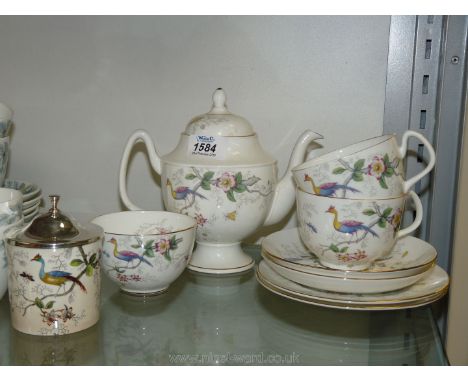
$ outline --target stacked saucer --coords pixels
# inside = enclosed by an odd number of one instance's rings
[[[24,223],[27,224],[38,215],[40,206],[42,199],[42,190],[38,185],[27,182],[9,179],[5,179],[4,183],[4,187],[13,189],[17,190],[21,192],[23,196],[23,209]]]
[[[445,271],[436,265],[437,252],[431,245],[415,237],[406,237],[399,240],[389,255],[374,262],[368,269],[358,271],[327,268],[320,263],[317,257],[308,250],[301,240],[298,228],[275,232],[262,241],[262,252],[263,260],[257,268],[257,278],[261,285],[273,292],[287,298],[311,304],[341,309],[362,310],[384,310],[410,308],[434,302],[444,296],[448,289],[449,279]]]

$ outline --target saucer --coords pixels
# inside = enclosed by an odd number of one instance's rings
[[[23,202],[23,211],[32,207],[40,204],[42,199],[42,193],[39,194],[39,195],[25,202]]]
[[[27,182],[16,180],[9,179],[5,179],[3,187],[8,188],[14,189],[22,192],[23,196],[23,202],[27,202],[36,197],[41,193],[41,189],[35,184]]]
[[[39,206],[40,202],[38,202],[32,206],[28,208],[23,208],[23,213],[26,217],[27,216],[36,212],[39,210]]]
[[[431,268],[419,274],[406,277],[379,279],[364,279],[342,278],[319,275],[304,272],[284,266],[275,262],[276,261],[263,251],[262,256],[270,268],[280,275],[299,284],[312,288],[341,293],[382,293],[401,289],[412,285],[432,271]]]
[[[33,212],[29,214],[24,216],[24,223],[27,224],[31,222],[37,215],[38,217],[39,212],[39,208]]]
[[[434,266],[427,276],[410,286],[401,290],[392,292],[372,294],[350,294],[331,292],[309,288],[293,282],[281,276],[271,269],[266,262],[262,260],[257,267],[256,276],[259,283],[267,289],[286,298],[309,304],[340,309],[355,310],[391,310],[413,308],[431,303],[443,297],[447,293],[449,282],[449,278],[446,272],[438,266]]]
[[[408,236],[398,240],[391,252],[387,257],[379,259],[370,266],[367,270],[359,271],[351,271],[333,269],[323,266],[315,255],[310,252],[301,241],[298,228],[294,228],[278,231],[266,237],[262,242],[262,252],[264,252],[277,263],[295,270],[318,275],[342,278],[365,279],[378,279],[407,277],[419,274],[426,271],[432,267],[435,263],[437,255],[436,249],[428,243],[415,237]]]

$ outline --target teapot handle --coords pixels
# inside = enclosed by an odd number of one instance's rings
[[[125,206],[130,210],[143,210],[141,208],[131,202],[127,193],[126,178],[128,162],[131,150],[137,141],[142,140],[146,146],[153,169],[159,174],[161,174],[161,159],[155,147],[153,142],[148,133],[144,130],[136,130],[129,138],[125,147],[120,165],[119,182],[119,188],[120,196]]]

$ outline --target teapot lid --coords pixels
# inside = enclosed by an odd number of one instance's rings
[[[49,195],[52,206],[49,211],[34,219],[31,224],[18,232],[14,233],[13,237],[7,237],[8,244],[24,247],[47,248],[62,248],[88,244],[99,240],[102,235],[102,228],[94,224],[90,224],[83,226],[78,223],[61,212],[57,206],[60,196],[58,195]]]
[[[190,135],[226,136],[227,137],[241,137],[254,135],[253,129],[250,123],[243,117],[233,114],[227,109],[226,102],[226,94],[222,88],[217,88],[213,94],[213,105],[211,110],[207,113],[194,117],[188,124],[185,130],[185,134]]]

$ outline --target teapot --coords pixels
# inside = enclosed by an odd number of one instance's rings
[[[129,210],[141,210],[128,197],[126,185],[127,166],[132,146],[141,139],[146,145],[152,167],[161,177],[163,202],[168,211],[189,215],[197,220],[196,248],[187,268],[203,273],[222,274],[238,273],[254,267],[254,260],[242,251],[240,243],[263,225],[269,225],[277,223],[286,216],[295,203],[295,185],[291,170],[294,166],[302,163],[309,143],[323,136],[307,129],[298,139],[292,153],[286,173],[282,179],[278,182],[276,160],[261,147],[257,136],[249,122],[245,119],[229,112],[226,105],[226,95],[223,89],[219,88],[213,93],[213,107],[208,113],[195,117],[190,121],[173,151],[161,157],[148,133],[143,130],[136,130],[129,138],[124,150],[120,168],[119,181],[120,198]]]

